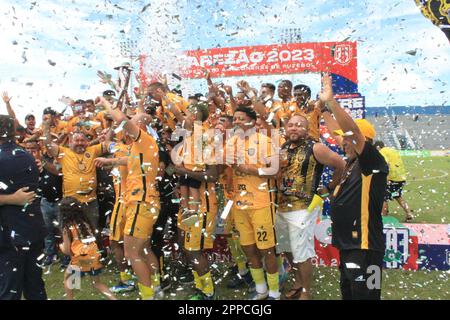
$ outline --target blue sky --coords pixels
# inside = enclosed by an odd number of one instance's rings
[[[277,43],[282,28],[301,28],[303,42],[338,41],[346,39],[358,42],[359,90],[366,97],[367,106],[400,105],[449,105],[448,87],[450,82],[450,45],[442,32],[421,15],[413,0],[317,1],[266,1],[200,1],[184,0],[152,1],[144,12],[140,13],[150,1],[64,0],[18,1],[0,0],[0,10],[3,14],[0,24],[2,30],[0,60],[0,91],[7,90],[13,97],[12,103],[21,119],[29,112],[40,113],[47,106],[64,109],[58,99],[64,95],[80,98],[94,97],[107,88],[97,80],[96,70],[111,70],[125,59],[120,56],[119,43],[127,38],[139,39],[138,49],[152,57],[155,62],[149,67],[168,72],[174,71],[172,60],[180,50],[188,49]],[[319,89],[318,75],[300,75],[291,77],[293,81],[310,84],[314,93]],[[180,83],[172,78],[172,85],[181,84],[186,92],[204,89],[203,81],[184,81]],[[255,85],[268,79],[251,78],[251,83]],[[417,51],[415,57],[406,53],[411,50]],[[234,84],[237,79],[223,79]],[[275,82],[279,76],[267,78]]]

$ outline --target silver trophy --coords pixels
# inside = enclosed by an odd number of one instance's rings
[[[120,66],[113,68],[118,71],[118,83],[117,83],[119,91],[118,99],[117,104],[120,105],[121,103],[121,109],[124,113],[126,110],[126,104],[125,102],[131,75],[132,71],[131,63],[127,62],[123,62]]]

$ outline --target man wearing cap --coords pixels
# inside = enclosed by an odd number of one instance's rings
[[[330,75],[323,75],[323,89],[319,96],[320,100],[328,105],[329,109],[333,114],[341,130],[336,130],[335,134],[342,136],[342,145],[347,158],[347,164],[337,186],[334,190],[331,201],[332,237],[332,244],[340,251],[340,286],[343,299],[381,299],[381,289],[382,267],[385,248],[383,233],[382,210],[387,181],[388,167],[383,157],[372,144],[375,134],[373,126],[366,119],[353,120],[334,98]]]
[[[96,120],[97,121],[101,122],[102,126],[103,130],[104,129],[108,128],[108,119],[107,114],[105,110],[102,110],[98,112],[97,111]],[[112,104],[115,102],[115,98],[116,94],[113,90],[105,90],[102,95],[106,100]],[[100,106],[95,106],[98,107]]]

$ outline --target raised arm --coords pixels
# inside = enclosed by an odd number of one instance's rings
[[[314,156],[318,162],[326,166],[333,167],[334,171],[331,181],[329,184],[329,189],[334,189],[337,185],[346,165],[345,161],[336,153],[324,145],[320,143],[315,143],[313,149]]]
[[[105,108],[108,113],[110,113],[114,121],[126,131],[127,131],[130,136],[135,140],[139,135],[140,129],[134,122],[130,121],[124,113],[120,109],[117,105],[113,105],[104,98],[102,97],[96,97],[96,104],[101,104]]]
[[[322,78],[322,90],[319,96],[320,100],[324,103],[326,103],[329,109],[333,114],[341,130],[348,135],[352,135],[356,148],[356,153],[361,154],[364,148],[365,143],[365,139],[358,127],[354,121],[351,117],[340,105],[335,99],[333,95],[332,84],[332,80],[330,74],[324,74]]]
[[[11,98],[5,90],[2,94],[2,96],[4,103],[5,103],[8,115],[15,120],[16,125],[19,125],[19,122],[13,109],[10,103],[10,101],[12,98],[12,96]]]

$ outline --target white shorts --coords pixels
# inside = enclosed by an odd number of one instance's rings
[[[292,253],[294,263],[301,263],[311,258],[315,257],[314,240],[314,231],[318,214],[321,210],[321,208],[316,208],[313,212],[309,213],[306,209],[302,210],[287,212],[277,212],[276,222],[275,226],[277,245],[276,247],[277,253],[288,252]]]

